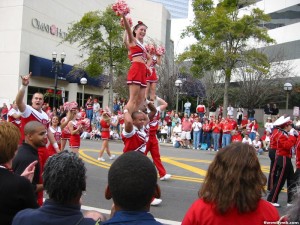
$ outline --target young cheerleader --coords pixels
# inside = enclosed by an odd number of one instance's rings
[[[81,124],[77,119],[78,110],[77,109],[75,110],[71,110],[71,116],[70,120],[68,124],[68,127],[70,131],[70,138],[69,142],[70,144],[70,148],[74,153],[78,154],[78,152],[80,145],[80,133],[83,129]]]
[[[102,157],[103,155],[105,149],[110,159],[113,160],[115,157],[115,155],[111,155],[109,148],[109,143],[108,143],[110,135],[110,129],[109,129],[111,125],[111,119],[109,113],[105,112],[103,112],[102,117],[100,122],[101,128],[101,138],[103,142],[102,141],[101,151],[100,149],[98,160],[100,161],[104,161],[106,160]]]

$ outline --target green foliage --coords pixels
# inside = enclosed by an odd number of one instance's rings
[[[68,36],[63,40],[72,44],[77,43],[81,51],[87,54],[86,60],[82,61],[80,66],[84,68],[90,76],[99,76],[104,70],[104,68],[114,67],[115,71],[115,74],[120,74],[128,68],[129,64],[127,58],[127,51],[123,45],[122,38],[123,29],[120,25],[120,17],[116,16],[110,5],[104,12],[98,11],[87,12],[81,19],[81,20],[73,24],[68,30]]]
[[[198,42],[190,46],[189,50],[179,56],[180,61],[186,60],[194,62],[190,70],[194,76],[201,77],[208,71],[217,70],[221,72],[225,79],[224,105],[227,109],[228,95],[228,85],[231,79],[232,71],[239,66],[241,62],[248,62],[251,68],[267,74],[270,67],[267,56],[255,49],[260,44],[268,44],[273,42],[274,40],[268,36],[267,30],[259,26],[263,21],[268,21],[269,17],[264,14],[262,10],[256,8],[251,10],[249,8],[249,13],[245,15],[240,15],[237,4],[238,0],[221,0],[219,4],[215,6],[213,0],[193,0],[193,6],[195,17],[193,24],[186,29],[182,36],[194,36]],[[256,46],[251,46],[251,43],[256,43]]]

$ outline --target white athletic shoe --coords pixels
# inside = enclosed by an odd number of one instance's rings
[[[165,176],[161,177],[160,180],[162,181],[167,180],[171,178],[171,174],[165,174]]]
[[[287,203],[287,207],[290,207],[294,205],[290,203]]]
[[[110,159],[111,160],[115,159],[115,155],[112,155],[109,157]]]
[[[269,202],[275,207],[280,207],[280,204],[279,203],[275,203]]]
[[[98,160],[104,162],[106,160],[102,157],[99,157]]]
[[[158,206],[160,203],[161,205],[162,199],[154,198],[152,202],[151,201],[151,206]]]

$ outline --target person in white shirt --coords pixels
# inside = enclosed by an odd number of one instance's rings
[[[203,124],[199,122],[199,117],[196,117],[195,120],[192,125],[193,131],[193,149],[194,149],[198,150],[199,148],[200,141],[200,137],[202,125]]]
[[[181,124],[178,122],[176,122],[176,124],[174,128],[173,129],[172,133],[175,134],[177,133],[180,137],[181,136],[182,130]]]
[[[243,137],[242,143],[246,143],[250,145],[252,145],[252,140],[250,139],[248,134],[245,134],[244,139]]]
[[[227,108],[227,115],[231,116],[229,117],[233,116],[234,110],[234,109],[231,105],[230,103],[229,106]]]
[[[257,155],[261,155],[263,153],[262,144],[258,135],[257,135],[253,141],[252,142],[252,146],[255,148]]]
[[[267,131],[268,128],[271,132],[273,128],[273,123],[271,119],[271,117],[268,117],[266,122],[264,126]]]
[[[188,114],[188,116],[190,116],[190,112],[191,104],[188,99],[187,101],[184,105],[185,111],[183,112]]]

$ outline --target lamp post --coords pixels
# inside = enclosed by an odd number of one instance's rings
[[[84,105],[84,96],[85,92],[84,91],[84,87],[87,83],[87,79],[84,77],[83,76],[80,80],[80,82],[83,86],[82,87],[82,108]]]
[[[53,103],[53,107],[56,107],[56,99],[57,85],[58,73],[60,73],[62,69],[64,61],[65,61],[66,54],[63,51],[61,54],[60,60],[61,61],[57,60],[57,54],[58,53],[54,52],[52,54],[52,68],[51,72],[54,72],[55,76],[54,92]]]
[[[175,81],[175,85],[177,89],[176,92],[176,113],[178,113],[178,103],[179,89],[180,89],[182,85],[182,81],[179,79]]]
[[[286,98],[286,114],[288,109],[289,94],[291,92],[292,88],[292,84],[287,82],[287,83],[284,84],[284,89],[286,92],[287,93]]]

